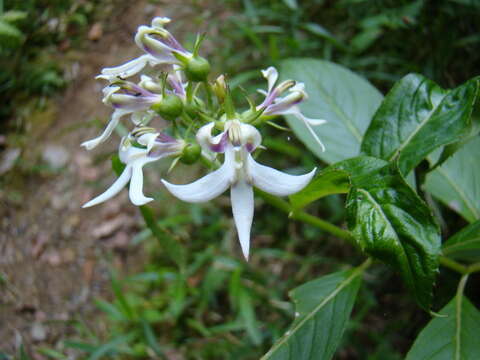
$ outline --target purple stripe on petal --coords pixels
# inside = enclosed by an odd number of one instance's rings
[[[210,148],[211,151],[218,153],[224,153],[226,149],[228,142],[228,132],[226,132],[222,135],[221,139],[218,144],[210,144],[209,148]]]
[[[169,135],[164,133],[161,133],[157,136],[156,141],[156,142],[165,143],[172,143],[177,142],[177,140]]]

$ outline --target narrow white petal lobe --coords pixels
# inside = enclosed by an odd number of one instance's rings
[[[248,260],[250,244],[250,235],[253,218],[254,208],[254,204],[253,187],[243,180],[241,180],[231,187],[231,202],[232,210],[237,231],[240,243],[244,257]]]
[[[143,194],[143,165],[151,160],[147,158],[143,158],[136,160],[132,163],[132,176],[130,181],[129,194],[130,199],[133,204],[137,206],[145,205],[147,203],[155,199],[147,197]]]
[[[105,192],[86,203],[81,207],[85,208],[93,206],[108,200],[118,194],[127,184],[130,179],[132,172],[132,166],[126,166],[123,172],[118,178]]]
[[[304,175],[291,175],[257,163],[249,154],[248,157],[248,171],[253,181],[253,185],[266,192],[276,196],[285,196],[293,194],[303,189],[310,181],[315,174],[316,168],[309,173]]]
[[[229,187],[234,175],[234,171],[231,163],[225,162],[219,169],[199,179],[192,183],[183,185],[175,185],[163,180],[161,181],[173,195],[181,200],[193,203],[205,202],[211,200],[224,192]]]

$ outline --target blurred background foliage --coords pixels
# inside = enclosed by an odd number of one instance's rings
[[[75,336],[55,340],[51,345],[25,350],[22,346],[16,356],[0,352],[0,358],[40,358],[67,359],[72,350],[79,358],[94,359],[112,358],[217,359],[258,359],[287,328],[293,316],[293,307],[286,296],[290,289],[316,277],[361,262],[361,255],[330,235],[307,225],[288,221],[285,215],[259,200],[254,224],[253,255],[249,263],[244,262],[239,254],[235,232],[226,206],[220,201],[201,206],[178,203],[173,206],[161,206],[172,200],[160,189],[156,195],[155,222],[158,234],[146,227],[131,240],[130,247],[144,246],[147,260],[140,273],[120,276],[113,268],[110,274],[112,297],[94,301],[103,316],[92,319],[72,319]],[[363,75],[384,92],[397,80],[408,72],[419,72],[447,87],[454,86],[477,74],[480,60],[480,0],[428,0],[422,1],[382,0],[218,0],[214,2],[191,0],[185,4],[199,10],[196,22],[208,21],[208,38],[206,42],[213,68],[227,73],[241,103],[242,86],[249,92],[256,89],[260,81],[259,70],[289,57],[310,57],[326,59],[342,64]],[[111,1],[47,0],[0,0],[0,94],[2,98],[0,134],[22,132],[22,120],[32,109],[43,106],[50,97],[62,91],[68,82],[68,75],[58,64],[66,47],[89,52],[84,42],[86,30]],[[336,359],[396,360],[401,358],[429,316],[419,310],[400,284],[399,278],[384,266],[375,266],[370,270],[355,307],[353,316]],[[305,152],[294,137],[271,128],[271,135],[265,145],[276,151],[267,160],[277,168],[310,167],[319,161]],[[340,225],[344,218],[342,196],[331,196],[315,204],[310,212]],[[442,306],[455,290],[455,274],[444,272],[440,281],[443,285],[437,295],[436,308]],[[438,210],[456,227],[461,221],[455,214],[437,204]],[[175,264],[168,253],[183,252],[181,264]],[[169,1],[150,1],[155,5],[167,5]],[[92,322],[101,322],[103,326],[92,326]]]

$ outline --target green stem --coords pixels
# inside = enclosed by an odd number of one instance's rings
[[[283,211],[288,214],[290,218],[306,223],[328,232],[337,237],[345,240],[352,245],[357,248],[359,247],[357,243],[349,231],[344,230],[339,227],[332,224],[317,217],[300,210],[294,211],[289,202],[279,198],[257,189],[255,189],[255,193],[265,200],[269,204]],[[463,265],[445,256],[440,256],[439,261],[441,265],[461,274],[470,274],[476,272],[480,272],[480,263],[476,263],[469,266]]]
[[[439,260],[441,265],[448,268],[461,274],[467,274],[468,272],[468,267],[461,264],[445,256],[440,256]]]
[[[353,237],[349,232],[338,227],[332,224],[317,217],[300,210],[293,210],[289,202],[269,194],[261,190],[255,189],[255,193],[264,199],[268,203],[273,206],[287,213],[293,219],[298,220],[316,227],[320,229],[324,230],[336,236],[345,240],[355,247],[359,247],[358,246]]]
[[[472,264],[467,267],[468,271],[469,274],[477,272],[480,272],[480,263],[476,263]]]

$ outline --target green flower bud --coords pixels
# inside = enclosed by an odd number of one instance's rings
[[[181,156],[180,159],[181,162],[189,165],[194,163],[200,158],[201,152],[201,147],[197,144],[187,144],[184,148]]]
[[[189,59],[185,67],[185,75],[189,81],[196,81],[198,82],[206,80],[209,74],[210,70],[210,65],[208,61],[204,58],[200,57],[194,57]]]
[[[182,114],[183,108],[183,102],[178,96],[171,94],[164,96],[161,101],[155,104],[151,107],[154,111],[167,120],[173,120]]]

